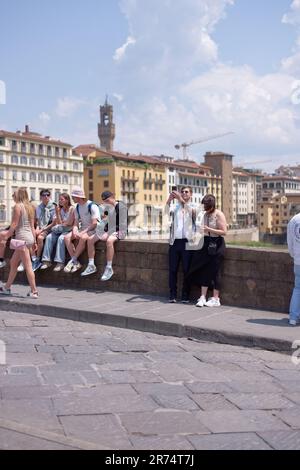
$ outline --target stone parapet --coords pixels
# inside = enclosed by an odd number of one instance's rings
[[[288,313],[289,303],[294,283],[293,262],[286,250],[259,249],[232,247],[228,247],[222,271],[222,303],[233,306]],[[50,268],[46,271],[37,273],[37,285],[46,285],[61,286],[67,289],[84,289],[126,292],[134,294],[150,294],[168,297],[169,292],[168,285],[168,245],[164,243],[135,241],[124,241],[117,244],[114,265],[114,275],[111,281],[104,283],[99,280],[105,265],[105,246],[103,242],[99,242],[96,249],[96,264],[98,268],[98,274],[83,278],[79,273],[72,274],[56,273]],[[0,280],[6,279],[8,274],[8,268],[0,270]],[[193,287],[192,294],[193,299],[199,298],[199,289]],[[18,274],[18,282],[25,282],[25,274]],[[182,273],[180,269],[178,278],[179,286],[182,281]],[[83,264],[87,263],[86,253],[81,260]],[[8,249],[7,255],[8,259],[10,254]]]

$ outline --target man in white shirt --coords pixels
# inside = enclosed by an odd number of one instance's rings
[[[289,222],[287,232],[287,240],[288,244],[289,252],[294,261],[295,286],[294,289],[290,305],[289,322],[291,326],[296,326],[300,321],[300,214],[298,214]]]
[[[190,288],[185,279],[190,268],[192,252],[188,248],[188,244],[191,240],[195,232],[196,214],[196,210],[191,203],[192,193],[192,187],[184,187],[179,191],[174,191],[171,193],[167,202],[168,207],[174,199],[178,201],[177,207],[171,213],[172,220],[170,237],[169,260],[169,277],[170,303],[176,303],[177,299],[177,277],[180,260],[182,261],[184,276],[184,280],[181,299],[183,303],[189,303]]]
[[[71,257],[71,259],[64,269],[65,273],[73,273],[77,271],[82,267],[78,260],[79,256],[82,254],[86,247],[88,240],[95,235],[97,224],[100,219],[100,213],[98,205],[87,199],[84,192],[81,188],[74,188],[71,195],[74,201],[77,205],[75,209],[75,223],[72,232],[65,237],[65,245]],[[74,239],[79,242],[75,250],[73,243]]]

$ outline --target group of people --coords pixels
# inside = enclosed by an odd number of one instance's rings
[[[103,192],[101,206],[87,199],[84,192],[81,188],[74,188],[71,195],[62,193],[57,204],[51,200],[51,192],[45,189],[40,192],[40,204],[36,209],[29,200],[26,188],[18,188],[12,196],[15,203],[10,227],[0,232],[0,268],[6,267],[4,256],[7,240],[11,238],[11,248],[15,250],[10,262],[10,270],[7,282],[0,289],[0,295],[11,295],[11,287],[18,272],[25,271],[31,289],[27,296],[38,299],[38,293],[35,280],[35,271],[48,269],[55,262],[54,272],[74,273],[83,267],[77,259],[87,248],[89,261],[81,276],[87,276],[96,272],[95,259],[95,244],[100,240],[106,242],[106,266],[101,281],[107,281],[112,278],[113,274],[112,264],[114,255],[114,246],[117,241],[125,239],[127,232],[127,210],[125,204],[116,200],[113,193],[109,191]],[[66,250],[69,254],[70,260],[65,266]],[[75,208],[71,202],[71,196],[75,204]]]

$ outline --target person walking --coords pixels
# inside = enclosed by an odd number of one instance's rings
[[[29,201],[27,190],[24,188],[19,188],[14,192],[13,197],[15,203],[12,220],[9,230],[7,232],[7,238],[9,238],[15,233],[15,241],[24,242],[24,244],[20,243],[15,243],[16,248],[10,262],[10,270],[8,279],[5,285],[0,287],[0,295],[11,295],[11,287],[17,274],[17,269],[21,260],[25,269],[28,281],[31,289],[27,296],[34,298],[38,298],[38,294],[36,286],[35,277],[32,267],[30,252],[30,248],[36,249],[36,238],[34,224],[35,210]]]
[[[216,209],[216,201],[214,195],[206,195],[202,201],[205,213],[203,219],[204,225],[200,229],[204,236],[203,245],[200,250],[193,252],[192,262],[188,276],[188,283],[196,285],[201,288],[201,296],[198,300],[196,306],[199,307],[220,307],[220,270],[225,252],[225,243],[224,238],[227,233],[227,224],[225,216],[222,211]],[[209,288],[213,288],[213,297],[207,301],[207,293]]]
[[[295,326],[300,323],[300,213],[291,219],[288,225],[287,232],[287,239],[289,252],[294,261],[294,271],[295,281],[294,288],[290,304],[289,313],[289,323],[291,326]]]
[[[189,244],[192,239],[196,229],[196,208],[191,204],[192,194],[192,187],[184,187],[178,192],[175,187],[167,200],[167,209],[169,210],[171,203],[176,200],[177,204],[174,210],[170,212],[171,219],[169,257],[169,275],[170,303],[177,303],[177,278],[180,261],[182,261],[184,276],[181,299],[182,303],[189,303],[190,286],[187,282],[186,277],[189,271],[192,257],[192,252],[189,248]]]

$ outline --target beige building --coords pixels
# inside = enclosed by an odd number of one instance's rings
[[[59,194],[63,192],[71,193],[73,186],[83,186],[83,162],[82,157],[72,154],[72,145],[48,137],[44,137],[37,133],[32,132],[27,125],[24,132],[19,131],[15,133],[2,130],[0,130],[0,225],[7,225],[11,219],[11,213],[13,204],[12,193],[19,187],[26,187],[30,198],[34,204],[39,204],[39,193],[41,189],[49,189],[52,194],[52,198],[57,201]]]
[[[84,182],[84,186],[89,199],[101,202],[101,193],[108,190],[112,191],[118,200],[125,202],[128,206],[129,224],[131,231],[138,230],[143,230],[155,232],[162,230],[164,209],[167,197],[166,174],[166,165],[155,158],[141,155],[137,156],[119,153],[120,152],[109,152],[87,145],[75,147],[74,151],[77,155],[81,155],[85,159]]]
[[[257,224],[257,210],[258,188],[258,174],[248,172],[241,169],[235,169],[233,173],[232,208],[233,222],[233,226],[240,228],[246,228]]]

